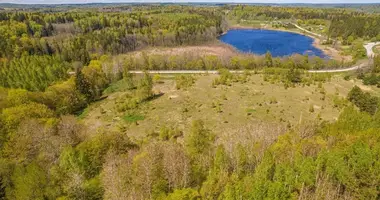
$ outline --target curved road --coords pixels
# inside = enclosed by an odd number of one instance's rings
[[[374,51],[373,53],[373,48],[378,45],[380,45],[380,42],[372,42],[370,43],[369,43],[365,45],[364,46],[367,52],[368,59],[369,58],[373,58],[375,55]]]
[[[151,70],[146,72],[153,74],[216,74],[219,72],[216,70]],[[316,70],[308,70],[309,73],[334,73],[352,71],[357,70],[366,66],[367,66],[367,65],[369,61],[367,62],[360,64],[347,68],[340,69]],[[367,55],[368,59],[371,59],[373,58],[375,54],[373,51],[373,47],[377,45],[380,45],[380,42],[372,42],[364,45],[364,47],[366,50]],[[309,31],[301,27],[296,24],[292,23],[295,27],[303,31],[315,36],[323,38],[323,36],[319,34]],[[139,74],[145,73],[143,72],[145,71],[137,70],[135,71],[130,71],[130,73]],[[244,71],[242,70],[230,70],[231,73],[244,73]]]
[[[320,70],[310,70],[307,72],[312,73],[325,73],[344,72],[351,71],[359,69],[366,66],[369,63],[361,63],[363,64],[358,64],[358,65],[347,68],[341,69]],[[373,58],[375,54],[373,51],[374,46],[379,45],[380,43],[380,42],[372,42],[364,45],[364,47],[366,50],[367,55],[368,59],[372,59]],[[317,37],[323,38],[325,37],[321,35],[310,31],[305,29],[294,23],[290,23],[300,30]]]

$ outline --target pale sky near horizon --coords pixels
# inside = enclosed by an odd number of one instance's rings
[[[380,0],[314,0],[310,1],[300,0],[0,0],[0,3],[7,3],[30,4],[72,4],[77,3],[75,4],[88,3],[128,3],[135,2],[139,3],[150,2],[174,2],[178,3],[191,2],[203,2],[238,3],[331,3],[329,4],[336,3],[348,4],[351,3],[380,3]]]

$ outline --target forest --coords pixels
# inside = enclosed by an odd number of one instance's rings
[[[380,26],[378,22],[380,21],[380,15],[376,14],[357,11],[355,10],[338,8],[334,9],[311,8],[293,7],[260,7],[244,6],[234,6],[229,14],[232,19],[243,20],[285,20],[312,21],[317,24],[325,24],[327,20],[329,25],[326,35],[330,38],[339,39],[345,42],[348,40],[354,40],[360,38],[376,41],[380,39]]]
[[[166,199],[170,200],[225,199],[380,199],[380,92],[380,55],[375,56],[370,69],[340,75],[346,84],[357,83],[362,87],[350,85],[346,96],[338,95],[341,89],[336,85],[334,94],[326,94],[325,86],[336,80],[332,75],[307,73],[309,69],[340,68],[348,67],[355,63],[302,55],[286,57],[273,57],[269,52],[264,55],[239,54],[231,56],[205,55],[187,53],[175,54],[145,53],[144,49],[194,46],[217,42],[217,37],[229,29],[228,20],[298,20],[328,23],[327,37],[349,43],[355,40],[380,41],[380,14],[341,8],[287,7],[235,5],[208,6],[170,5],[100,5],[78,7],[47,7],[23,9],[17,7],[0,10],[0,199],[32,200],[100,199]],[[314,87],[310,94],[318,97],[318,101],[325,102],[334,98],[334,108],[340,112],[335,120],[324,120],[315,110],[322,109],[309,103],[305,113],[319,115],[313,120],[291,124],[289,119],[280,119],[281,123],[255,120],[249,122],[249,130],[224,130],[224,134],[229,134],[227,139],[222,137],[219,130],[197,115],[192,115],[192,108],[202,109],[204,105],[185,101],[187,105],[172,104],[167,112],[148,118],[143,109],[153,112],[161,107],[148,107],[158,100],[176,98],[155,90],[167,80],[158,75],[149,75],[148,70],[219,70],[219,75],[208,84],[211,89],[220,93],[220,99],[209,105],[215,113],[209,118],[217,118],[223,111],[223,101],[228,100],[230,92],[243,96],[258,96],[268,91],[240,92],[232,91],[234,87],[271,85],[289,93],[292,89]],[[188,94],[201,83],[198,76],[181,75],[166,78],[176,84],[171,90]],[[175,126],[169,123],[151,124],[152,129],[141,134],[135,127],[141,126],[143,120],[159,120],[178,108],[185,119]],[[110,118],[111,123],[99,127],[87,118],[92,107],[99,107],[101,115],[122,113],[125,124],[113,124],[118,118]],[[259,103],[257,107],[282,104],[272,96],[269,103]],[[104,109],[104,100],[111,100],[112,110]],[[257,111],[247,108],[244,118]],[[244,70],[243,74],[232,74],[228,70]],[[143,74],[132,74],[133,70],[143,70]],[[358,59],[366,56],[361,52]],[[267,114],[274,111],[266,109]],[[229,124],[224,118],[223,124]]]

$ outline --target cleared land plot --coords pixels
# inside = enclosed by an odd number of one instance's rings
[[[379,91],[373,87],[363,86],[360,81],[355,80],[347,81],[343,79],[341,75],[334,76],[331,81],[320,85],[301,86],[285,89],[282,84],[272,84],[263,80],[263,76],[258,74],[250,76],[247,83],[234,82],[231,86],[220,85],[212,88],[212,81],[219,75],[197,75],[195,84],[187,90],[176,90],[174,75],[162,75],[160,82],[155,84],[154,88],[155,94],[163,94],[152,100],[141,104],[138,108],[125,112],[118,112],[115,107],[117,103],[123,101],[123,97],[128,91],[111,93],[107,99],[97,102],[89,106],[82,116],[83,122],[95,131],[100,128],[110,131],[114,129],[123,130],[132,137],[141,137],[159,130],[164,126],[178,127],[181,131],[190,126],[192,120],[202,119],[211,130],[218,134],[226,131],[237,129],[262,122],[267,122],[284,126],[295,126],[301,122],[320,120],[336,120],[341,110],[335,105],[344,102],[343,99],[354,85],[358,85],[363,89],[370,92]]]

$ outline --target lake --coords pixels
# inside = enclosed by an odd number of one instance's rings
[[[293,54],[299,54],[313,56],[318,56],[324,58],[329,58],[323,52],[323,51],[313,46],[314,39],[310,37],[295,33],[288,32],[282,31],[268,30],[256,29],[237,29],[233,30],[230,30],[225,34],[219,37],[219,40],[230,45],[231,45],[241,52],[250,53],[261,55],[265,54],[267,51],[271,52],[272,56],[276,57],[289,56]]]

